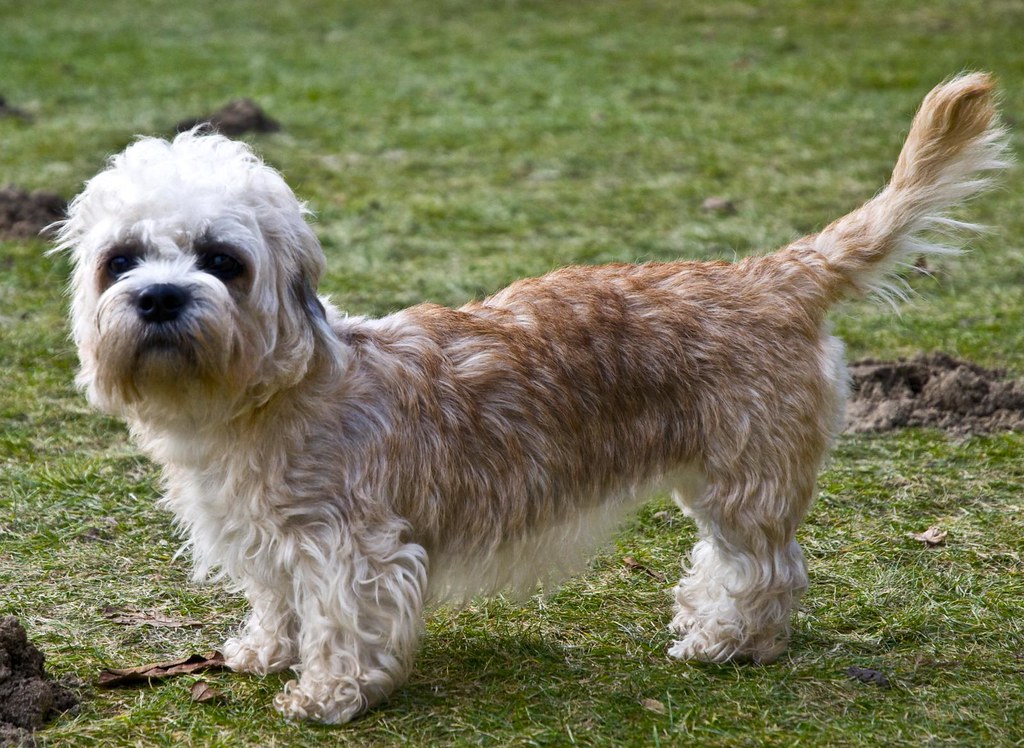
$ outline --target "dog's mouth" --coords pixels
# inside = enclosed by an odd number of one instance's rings
[[[196,341],[176,325],[165,324],[147,330],[145,335],[140,339],[135,352],[137,374],[141,367],[148,368],[165,361],[168,366],[175,368],[193,366],[196,361]]]
[[[139,343],[138,350],[139,355],[143,355],[152,351],[184,350],[189,347],[187,337],[170,325],[164,325],[159,328],[148,330]]]

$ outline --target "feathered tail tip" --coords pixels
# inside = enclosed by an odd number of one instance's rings
[[[942,196],[948,200],[961,199],[982,189],[988,183],[984,180],[960,181],[972,175],[999,170],[1010,164],[1006,130],[1000,123],[995,98],[995,80],[988,73],[967,73],[954,78],[936,87],[927,95],[917,113],[893,173],[890,188],[895,190],[960,186],[959,191]]]
[[[992,174],[1011,165],[1007,131],[999,122],[993,77],[985,73],[967,73],[939,85],[927,95],[915,117],[888,186],[872,200],[827,227],[814,240],[814,249],[826,258],[832,270],[835,290],[839,296],[873,294],[894,302],[907,296],[907,285],[895,273],[897,266],[911,264],[917,256],[955,254],[960,250],[949,242],[983,227],[948,217],[948,211],[991,186]]]

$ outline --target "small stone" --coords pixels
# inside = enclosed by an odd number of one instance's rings
[[[734,201],[720,197],[709,197],[702,202],[701,209],[706,212],[717,213],[723,215],[736,215],[737,209]]]

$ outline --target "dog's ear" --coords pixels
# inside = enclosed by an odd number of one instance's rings
[[[322,338],[324,329],[327,325],[326,314],[315,293],[312,281],[302,273],[288,279],[282,278],[274,297],[278,300],[275,330],[269,330],[266,341],[271,348],[271,355],[264,358],[259,374],[252,383],[252,396],[261,403],[280,390],[297,384],[306,374],[316,355],[318,340]]]
[[[305,311],[311,322],[315,325],[327,322],[325,308],[318,297],[312,280],[306,275],[294,282],[293,289],[299,307]]]

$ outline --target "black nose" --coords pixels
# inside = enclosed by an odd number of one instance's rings
[[[135,302],[140,318],[147,323],[156,323],[172,321],[178,317],[186,305],[189,299],[188,293],[178,286],[171,284],[155,284],[144,288],[138,293]]]

